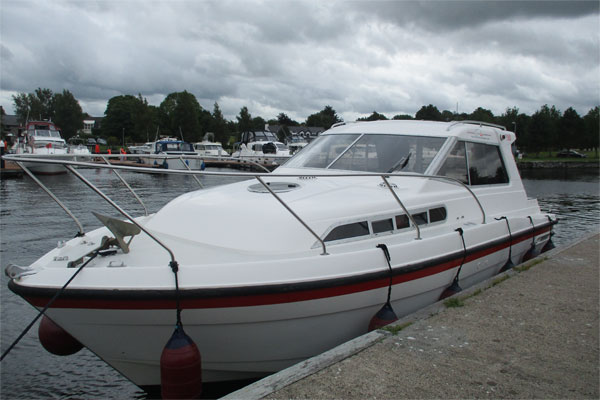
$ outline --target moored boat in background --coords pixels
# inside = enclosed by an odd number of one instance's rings
[[[197,155],[192,144],[188,142],[174,138],[163,138],[154,142],[146,143],[145,145],[133,150],[138,154],[146,155],[146,157],[141,156],[142,163],[158,166],[167,169],[183,170],[187,169],[196,170],[200,170],[202,166],[202,161]]]
[[[67,144],[61,135],[60,129],[51,121],[30,121],[26,123],[24,134],[14,145],[11,150],[12,153],[36,157],[42,157],[49,156],[56,157],[68,154]],[[64,167],[54,164],[24,163],[34,174],[50,175],[66,173]]]
[[[242,133],[240,142],[235,144],[231,157],[244,161],[249,161],[269,166],[277,166],[282,164],[291,157],[290,151],[286,145],[276,139],[278,138],[270,131],[247,131]]]

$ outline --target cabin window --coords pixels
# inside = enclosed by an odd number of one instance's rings
[[[396,227],[398,229],[402,229],[407,228],[410,226],[409,219],[407,215],[397,215],[396,217],[395,215]]]
[[[372,224],[373,233],[378,233],[389,232],[393,231],[394,227],[393,226],[393,222],[391,218],[386,219],[377,221],[373,221]]]
[[[326,236],[325,241],[331,241],[344,239],[356,237],[369,235],[370,234],[368,225],[367,221],[358,222],[342,225],[335,228]]]
[[[428,218],[427,213],[426,211],[420,213],[412,214],[412,216],[417,225],[423,225],[428,223]]]
[[[429,210],[429,222],[432,223],[442,221],[446,219],[447,215],[447,213],[445,207],[437,207],[439,208],[434,208]]]
[[[469,170],[470,185],[504,184],[508,182],[508,176],[501,157],[500,150],[498,146],[480,143],[473,143],[467,142],[466,147]]]
[[[448,155],[438,174],[439,175],[446,176],[460,181],[466,184],[468,184],[467,164],[466,159],[464,142],[458,141]]]
[[[456,179],[468,185],[476,185],[499,184],[508,183],[508,175],[502,159],[499,147],[494,145],[487,144],[458,141],[448,156],[441,168],[438,174]]]

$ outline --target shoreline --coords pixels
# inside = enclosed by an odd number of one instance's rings
[[[597,169],[600,168],[600,162],[596,161],[589,161],[585,162],[579,161],[517,161],[517,166],[519,170],[540,169],[564,168],[573,169],[577,168],[581,169],[588,168],[593,168]]]

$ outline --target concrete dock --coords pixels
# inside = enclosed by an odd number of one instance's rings
[[[600,398],[599,345],[599,249],[599,234],[595,233],[568,245],[548,252],[516,268],[453,296],[455,307],[440,302],[396,322],[390,327],[369,333],[317,356],[254,383],[225,397],[229,399],[320,399],[483,398],[558,398],[565,399]]]

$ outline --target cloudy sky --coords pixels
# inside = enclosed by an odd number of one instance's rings
[[[157,106],[169,93],[186,90],[194,94],[202,106],[211,111],[216,100],[227,118],[234,119],[242,106],[247,106],[252,115],[270,119],[282,112],[299,121],[329,105],[347,122],[376,111],[391,117],[397,114],[413,114],[423,105],[431,104],[443,109],[471,112],[480,105],[498,115],[513,106],[530,115],[546,103],[562,110],[572,106],[582,115],[600,103],[600,20],[599,1],[253,1],[178,1],[138,0],[98,1],[80,0],[26,1],[0,0],[0,103],[10,115],[13,111],[12,94],[34,91],[37,87],[71,91],[89,115],[103,116],[109,98],[124,94],[140,94]]]

